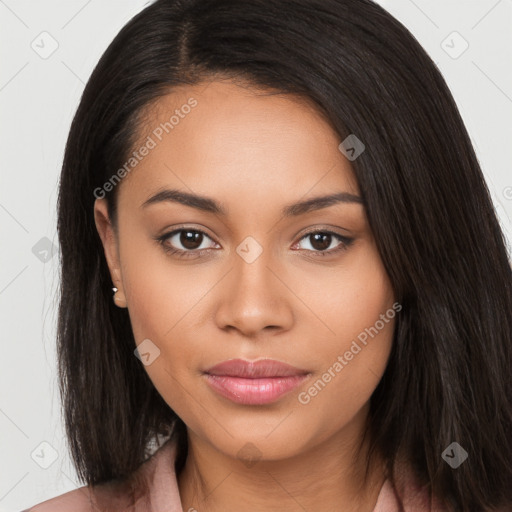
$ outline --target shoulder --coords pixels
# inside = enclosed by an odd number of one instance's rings
[[[90,489],[88,486],[84,486],[47,500],[21,512],[90,512],[94,510],[94,506],[92,502]]]
[[[117,510],[145,510],[144,506],[138,505],[133,508],[128,504],[130,500],[125,487],[112,481],[94,486],[84,486],[45,501],[21,512],[97,512],[104,509],[107,504]],[[145,480],[149,485],[148,490],[152,505],[159,507],[169,507],[169,503],[174,507],[169,510],[180,510],[179,492],[174,467],[174,463],[176,455],[176,445],[174,441],[169,440],[162,445],[139,467],[134,476],[140,481]]]

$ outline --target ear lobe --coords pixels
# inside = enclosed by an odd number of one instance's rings
[[[102,242],[105,256],[110,272],[112,281],[115,287],[122,289],[122,281],[116,235],[109,218],[106,199],[100,198],[94,202],[94,217],[97,230]]]

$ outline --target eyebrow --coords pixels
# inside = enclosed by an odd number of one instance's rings
[[[164,189],[149,197],[140,207],[145,208],[151,205],[164,202],[174,202],[206,212],[224,216],[228,215],[226,209],[218,202],[212,198],[174,189]],[[283,217],[298,216],[308,212],[324,208],[340,203],[352,203],[363,204],[363,199],[359,196],[345,192],[341,192],[317,197],[287,205],[282,210]]]

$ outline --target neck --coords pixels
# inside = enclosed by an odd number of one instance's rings
[[[185,466],[178,476],[178,483],[183,511],[222,512],[240,511],[255,512],[278,509],[282,512],[313,510],[355,512],[372,512],[385,479],[383,460],[379,457],[372,459],[367,478],[365,474],[368,442],[363,443],[359,452],[359,439],[351,434],[349,427],[302,452],[285,459],[275,460],[260,460],[252,464],[242,462],[218,450],[211,444],[188,431],[189,449]]]

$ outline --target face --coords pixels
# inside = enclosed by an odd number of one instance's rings
[[[146,370],[159,393],[185,423],[190,435],[227,456],[238,457],[251,447],[262,459],[277,460],[304,452],[335,436],[357,435],[368,413],[368,402],[385,369],[391,347],[395,312],[392,288],[373,239],[350,163],[338,148],[341,138],[309,102],[289,95],[267,95],[225,81],[179,88],[156,103],[140,125],[137,163],[119,183],[117,234],[109,224],[105,199],[95,201],[95,218],[115,286],[125,298],[137,346],[145,342]],[[233,359],[251,360],[270,359],[296,367],[298,375],[285,377],[283,369],[274,367],[260,379],[209,375],[205,372],[216,364]],[[210,201],[181,201],[165,189],[208,198]],[[337,201],[313,203],[289,208],[293,204],[341,193]]]

